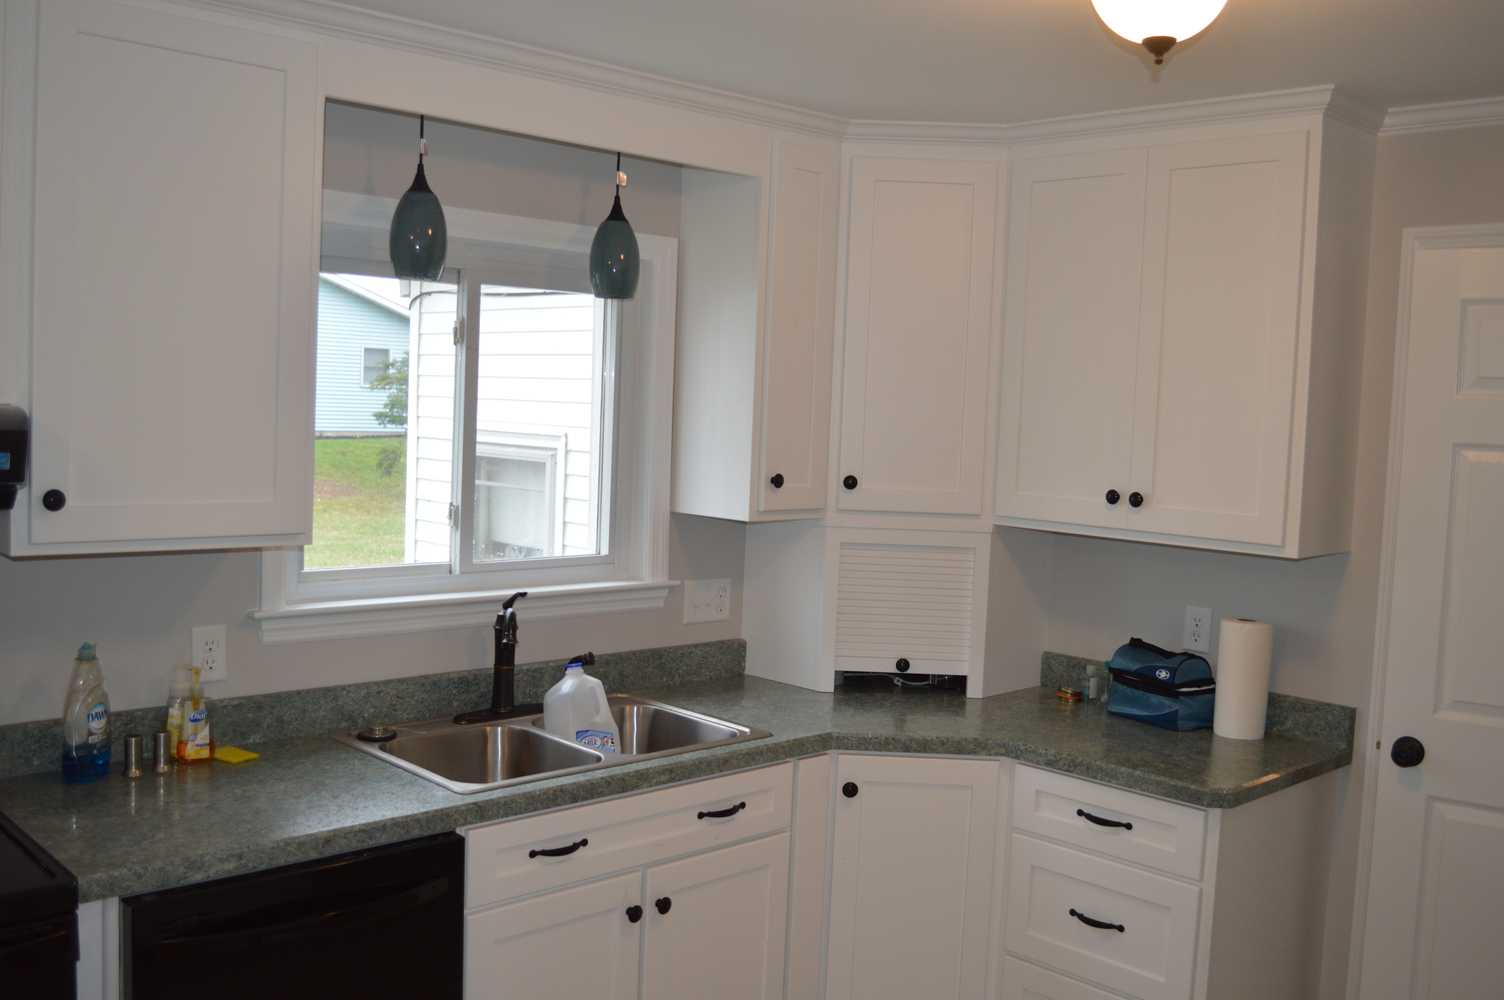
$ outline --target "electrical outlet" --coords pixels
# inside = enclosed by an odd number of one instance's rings
[[[685,599],[684,624],[713,622],[728,619],[731,599],[731,579],[712,579],[686,581],[684,587]]]
[[[1185,612],[1184,630],[1182,644],[1184,650],[1205,653],[1210,652],[1211,609],[1203,607],[1187,606]]]
[[[226,626],[217,625],[194,627],[192,631],[192,664],[202,669],[201,678],[203,682],[216,682],[228,679],[228,659],[226,641]]]

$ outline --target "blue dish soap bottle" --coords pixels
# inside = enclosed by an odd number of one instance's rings
[[[111,745],[109,723],[110,706],[94,644],[87,641],[81,645],[74,663],[63,711],[63,738],[62,767],[64,781],[70,783],[87,783],[107,776],[111,758]]]

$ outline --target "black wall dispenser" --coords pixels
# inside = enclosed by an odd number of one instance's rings
[[[29,436],[29,420],[25,411],[17,406],[0,404],[0,511],[13,509],[18,490],[25,482]]]

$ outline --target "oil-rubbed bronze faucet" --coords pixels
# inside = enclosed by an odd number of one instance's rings
[[[460,725],[490,722],[523,715],[535,714],[543,709],[541,704],[528,704],[520,706],[515,705],[515,662],[518,634],[517,616],[514,606],[517,601],[527,596],[527,592],[516,592],[505,601],[493,624],[494,640],[493,689],[490,707],[456,715],[453,721]]]

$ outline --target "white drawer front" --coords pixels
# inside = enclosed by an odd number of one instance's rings
[[[793,767],[790,763],[537,816],[467,829],[466,906],[471,909],[613,872],[787,828],[790,823]],[[699,813],[733,807],[744,801],[746,806],[727,818],[701,817]],[[531,852],[568,848],[582,841],[587,843],[570,853],[554,857]]]
[[[1013,822],[1015,829],[1037,834],[1192,879],[1201,879],[1207,815],[1202,811],[1051,772],[1021,766],[1016,769],[1014,783]]]
[[[1011,957],[1005,959],[1000,1000],[1120,1000],[1118,996]]]
[[[1015,954],[1045,963],[1142,1000],[1185,1000],[1191,993],[1195,956],[1200,889],[1194,886],[1015,833],[1013,837],[1008,892],[1007,948]],[[1114,925],[1110,930],[1090,926],[1072,913]]]

